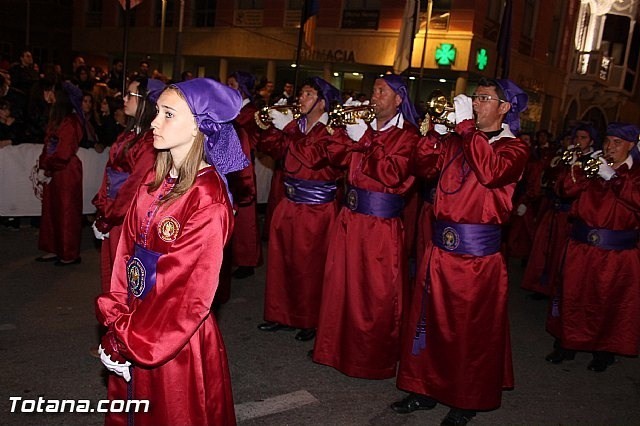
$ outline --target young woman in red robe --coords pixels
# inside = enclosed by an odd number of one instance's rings
[[[156,114],[156,103],[149,98],[150,89],[160,91],[165,85],[158,80],[139,78],[129,84],[128,90],[125,95],[124,112],[130,118],[126,130],[121,133],[111,147],[101,187],[92,202],[96,207],[96,220],[93,226],[95,237],[102,240],[101,261],[101,280],[103,293],[108,291],[115,256],[124,217],[143,178],[153,166],[156,154],[153,144],[153,132],[150,125]]]
[[[159,150],[155,168],[144,179],[125,218],[109,291],[100,296],[96,301],[98,319],[109,331],[103,336],[100,351],[102,363],[115,374],[109,376],[108,399],[149,400],[148,412],[107,414],[106,423],[116,425],[130,424],[145,425],[169,424],[216,425],[235,425],[235,416],[225,348],[215,319],[210,310],[217,287],[224,246],[233,230],[233,215],[225,175],[249,165],[231,122],[240,111],[241,97],[237,91],[210,79],[193,79],[173,85],[164,91],[158,101],[158,114],[152,125],[154,132],[154,147]]]
[[[39,180],[45,182],[42,203],[42,214],[38,246],[40,250],[48,253],[35,259],[40,262],[55,261],[56,267],[80,263],[80,248],[82,225],[82,164],[77,154],[83,135],[83,129],[80,106],[82,101],[82,92],[70,83],[65,83],[62,87],[52,87],[44,92],[45,101],[53,105],[49,123],[47,127],[43,150],[39,158]]]

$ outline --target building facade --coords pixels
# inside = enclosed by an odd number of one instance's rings
[[[278,90],[285,81],[300,80],[309,75],[320,75],[341,89],[369,94],[374,79],[381,74],[392,71],[402,26],[407,24],[405,2],[386,0],[321,0],[313,22],[315,31],[299,36],[304,0],[144,0],[131,10],[128,44],[129,70],[134,69],[138,61],[145,59],[164,74],[177,76],[183,70],[223,80],[235,70],[243,70],[275,82]],[[403,72],[411,79],[412,98],[425,101],[432,90],[437,89],[451,95],[472,90],[479,78],[501,76],[507,55],[498,46],[508,40],[508,76],[529,93],[530,107],[523,117],[523,130],[548,129],[557,134],[570,120],[588,118],[601,99],[600,93],[611,93],[608,103],[616,99],[634,100],[638,51],[631,48],[631,41],[626,44],[626,57],[616,56],[619,49],[615,43],[577,45],[577,30],[598,35],[597,27],[584,30],[584,21],[591,25],[595,12],[585,17],[585,3],[634,3],[638,0],[432,0],[418,0],[419,18],[410,31],[416,33],[412,43],[411,67]],[[123,52],[123,11],[117,0],[74,0],[73,50],[107,64]],[[577,62],[596,63],[605,56],[605,48],[617,53],[607,80],[593,75],[593,67],[586,66],[587,73],[578,73]],[[607,122],[621,118],[628,109],[601,106]],[[623,12],[629,20],[625,34],[629,39],[634,38],[636,6]],[[509,33],[499,31],[508,3],[511,8]],[[616,74],[621,59],[626,72]],[[596,95],[585,93],[597,89]],[[610,13],[623,13],[617,9]]]

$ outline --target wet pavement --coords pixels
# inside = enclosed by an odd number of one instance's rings
[[[60,267],[47,263],[37,263],[37,230],[24,223],[18,232],[0,227],[0,377],[0,425],[101,425],[104,419],[100,413],[11,413],[12,397],[18,407],[26,400],[88,400],[94,403],[106,397],[105,372],[99,360],[90,355],[89,348],[99,342],[93,303],[99,291],[99,255],[89,228],[83,230],[82,264]],[[390,403],[404,396],[392,380],[364,380],[347,377],[331,368],[313,363],[306,355],[313,343],[294,340],[295,331],[261,332],[255,326],[261,322],[265,269],[263,265],[252,277],[233,281],[231,299],[220,311],[219,321],[228,352],[238,421],[243,425],[437,425],[447,412],[446,406],[401,416],[388,408]],[[543,331],[547,302],[533,300],[518,286],[523,267],[518,260],[509,262],[511,282],[510,305],[511,332],[516,382],[516,389],[504,393],[502,409],[478,414],[470,424],[572,425],[577,424],[612,425],[640,424],[640,359],[620,357],[605,373],[595,373],[585,369],[592,355],[580,352],[574,360],[556,366],[545,362],[543,357],[551,350],[552,338]]]

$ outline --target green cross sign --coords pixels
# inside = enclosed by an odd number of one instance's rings
[[[456,52],[457,52],[453,44],[447,43],[443,43],[438,47],[436,49],[435,56],[436,64],[444,66],[448,66],[455,62]]]
[[[477,67],[481,71],[485,69],[488,63],[488,57],[486,49],[482,48],[477,51],[476,59],[476,63]]]

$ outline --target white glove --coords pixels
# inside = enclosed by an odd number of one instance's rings
[[[592,158],[597,159],[603,156],[603,151],[601,150],[597,150],[590,154],[591,159]]]
[[[360,106],[361,104],[362,103],[358,101],[353,99],[351,96],[343,105],[344,106]]]
[[[356,124],[346,124],[346,131],[348,135],[353,141],[358,142],[362,138],[368,127],[368,125],[363,119],[359,118],[356,120]]]
[[[292,114],[285,114],[280,111],[272,109],[270,112],[270,116],[272,119],[272,123],[278,130],[283,130],[286,125],[293,120]]]
[[[517,208],[516,212],[518,216],[524,216],[527,210],[527,206],[524,204],[519,204]]]
[[[448,128],[443,124],[435,124],[434,126],[434,130],[441,135],[446,135],[448,132]]]
[[[569,165],[572,165],[576,163],[578,159],[578,156],[575,150],[576,146],[572,144],[567,147],[567,151],[572,151],[572,158],[569,163]]]
[[[130,370],[129,368],[131,364],[128,360],[124,363],[120,363],[116,361],[112,361],[109,354],[108,356],[100,344],[98,350],[101,361],[106,368],[110,371],[125,379],[128,383],[131,379]]]
[[[38,170],[37,181],[43,183],[43,184],[47,184],[51,181],[51,177],[45,175],[45,171],[42,169],[40,169]]]
[[[615,169],[607,164],[607,162],[605,158],[604,157],[600,157],[599,159],[601,163],[598,170],[598,175],[602,177],[604,180],[609,181],[612,177],[616,175]]]
[[[92,225],[92,228],[95,238],[100,240],[104,240],[105,238],[109,238],[109,233],[103,233],[97,229],[95,220]]]
[[[459,94],[454,98],[455,116],[455,120],[456,124],[468,119],[473,119],[473,107],[471,98],[464,94]]]
[[[274,105],[282,106],[283,105],[287,105],[287,99],[283,98],[280,98]]]

